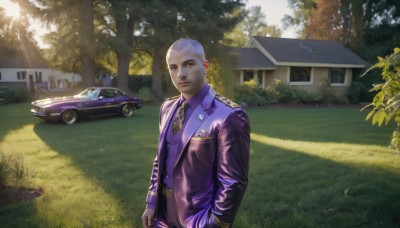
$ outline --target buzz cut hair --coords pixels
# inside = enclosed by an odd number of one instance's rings
[[[206,60],[205,55],[204,49],[200,42],[199,42],[196,40],[189,38],[181,38],[173,43],[170,47],[168,51],[173,50],[179,51],[188,46],[188,45],[192,46],[196,54],[204,61]]]

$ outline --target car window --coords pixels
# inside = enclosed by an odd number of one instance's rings
[[[101,92],[100,96],[103,96],[105,98],[112,98],[116,96],[115,91],[117,90],[111,89],[103,89]]]
[[[92,99],[97,97],[100,91],[98,90],[100,89],[93,88],[89,88],[87,89],[86,89],[77,95],[75,96],[78,97],[83,97],[88,99]]]
[[[124,95],[122,91],[116,90],[114,92],[116,97],[121,96],[123,96]]]

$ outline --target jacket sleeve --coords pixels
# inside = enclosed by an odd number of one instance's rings
[[[146,200],[146,207],[149,208],[155,208],[157,203],[158,192],[159,168],[159,162],[158,153],[157,153],[153,163],[153,166],[151,174],[149,186],[147,195]],[[163,109],[165,102],[161,105],[159,119],[159,134],[161,134],[161,120],[163,111]]]
[[[236,214],[246,189],[248,182],[249,156],[250,144],[250,129],[248,116],[246,114],[241,108],[234,110],[222,123],[218,133],[217,158],[217,173],[218,187],[215,197],[214,205],[210,216],[209,223],[211,227],[229,227],[234,220]]]
[[[146,207],[149,208],[155,208],[157,202],[157,198],[158,194],[157,195],[158,189],[158,185],[157,187],[158,181],[158,167],[159,169],[158,162],[158,157],[154,158],[152,173],[151,175],[149,187],[146,200]]]

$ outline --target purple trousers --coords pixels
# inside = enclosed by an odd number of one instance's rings
[[[154,227],[159,228],[157,227],[164,228],[175,228],[182,227],[180,224],[179,220],[178,215],[176,212],[177,208],[175,206],[172,198],[170,197],[165,196],[164,194],[160,194],[157,212]]]

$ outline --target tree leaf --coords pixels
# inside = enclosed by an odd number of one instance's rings
[[[386,112],[385,114],[384,110],[378,110],[375,114],[373,118],[373,125],[377,123],[378,123],[379,128],[380,127],[385,119],[386,117]]]
[[[365,120],[366,121],[368,121],[375,112],[375,109],[373,109],[373,110],[369,112]]]
[[[384,98],[384,94],[383,91],[381,91],[377,93],[373,99],[373,103],[375,107],[379,107],[382,103]]]

